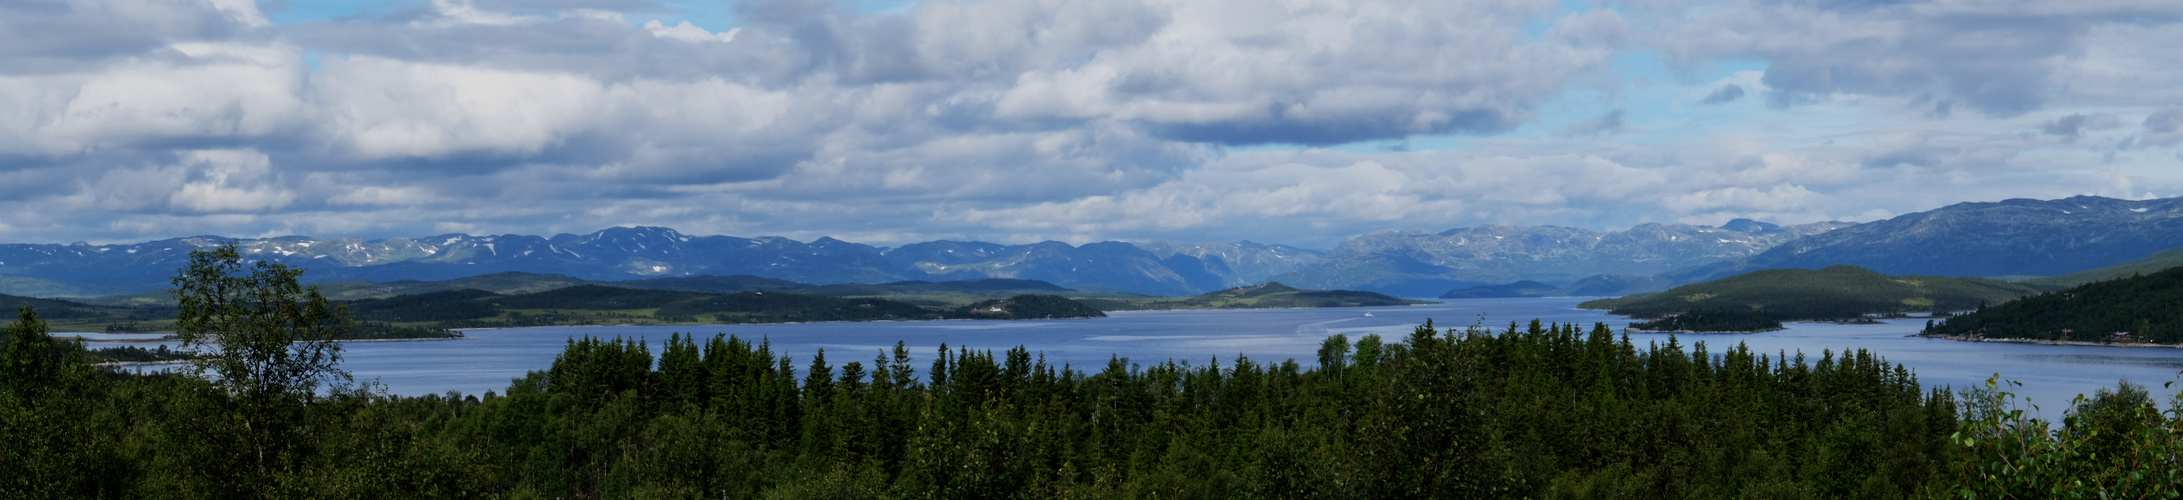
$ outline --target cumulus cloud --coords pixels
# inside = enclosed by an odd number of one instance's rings
[[[928,0],[884,14],[829,0],[747,0],[731,5],[738,26],[698,26],[647,0],[432,0],[385,12],[274,25],[248,0],[35,0],[0,4],[0,206],[16,214],[0,232],[7,241],[127,240],[195,233],[400,236],[447,230],[551,234],[630,224],[672,225],[693,233],[864,236],[885,243],[927,239],[1250,239],[1323,245],[1375,229],[1499,223],[1595,226],[1747,216],[1793,222],[1907,212],[1967,199],[2183,189],[2183,181],[2156,174],[2183,140],[2183,74],[2166,64],[2183,10],[2165,2],[1758,1],[1634,2],[1581,11],[1550,0],[1417,2],[1386,0]],[[1635,53],[1657,53],[1702,84],[1633,79],[1622,73]],[[1706,80],[1704,63],[1761,60],[1766,69]],[[1355,144],[1413,144],[1460,143],[1456,148],[1418,151]],[[1753,93],[1784,112],[1729,106]],[[1899,185],[1949,186],[1940,195]],[[1705,119],[1673,113],[1704,105]]]
[[[2105,32],[2148,26],[2170,26],[2183,20],[2183,4],[2156,1],[2062,2],[2015,0],[1992,2],[1956,2],[1941,0],[1866,1],[1796,1],[1730,0],[1692,4],[1649,4],[1661,8],[1648,14],[1667,29],[1655,31],[1655,42],[1671,57],[1688,62],[1757,58],[1769,62],[1763,83],[1780,93],[1773,103],[1782,107],[1833,94],[1892,96],[1925,100],[1942,116],[1957,102],[1992,116],[2009,117],[2027,113],[2069,96],[2076,82],[2066,79],[2080,72],[2092,39]],[[2166,68],[2134,68],[2139,72],[2162,71]]]

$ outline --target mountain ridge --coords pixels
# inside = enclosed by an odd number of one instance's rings
[[[589,281],[744,275],[819,285],[1006,279],[1042,281],[1070,289],[1178,297],[1274,280],[1307,288],[1369,291],[1408,297],[1436,297],[1454,290],[1527,281],[1571,287],[1564,295],[1611,295],[1705,281],[1762,269],[1856,265],[1888,274],[2027,278],[2065,274],[2143,259],[2157,250],[2183,247],[2183,198],[2128,200],[2081,196],[2062,199],[1962,203],[1870,223],[1823,222],[1783,226],[1741,218],[1716,226],[1647,223],[1614,232],[1569,227],[1486,225],[1436,231],[1390,230],[1366,233],[1325,251],[1245,241],[1230,243],[1119,242],[1006,244],[944,240],[885,247],[821,237],[806,243],[781,237],[691,236],[670,228],[641,226],[550,236],[444,234],[413,238],[238,238],[195,236],[129,244],[0,244],[0,293],[61,297],[122,295],[164,288],[172,271],[185,265],[189,250],[233,243],[250,259],[270,260],[309,270],[302,278],[310,282],[437,281],[506,272],[556,274]]]

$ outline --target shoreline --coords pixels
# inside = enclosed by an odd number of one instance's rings
[[[2122,343],[2056,340],[2019,338],[1991,338],[1950,335],[1926,334],[1921,333],[1906,336],[1911,337],[1970,342],[1997,343],[2012,343],[2055,346],[2112,347],[2149,348],[2183,348],[2181,344]]]
[[[1786,330],[1785,328],[1756,331],[1700,331],[1678,330],[1649,330],[1629,328],[1623,328],[1624,333],[1653,334],[1667,334],[1712,335],[1748,335],[1765,333]]]
[[[338,339],[332,341],[339,343],[373,342],[408,342],[431,341],[446,341],[469,340],[468,336],[462,337],[440,337],[406,338],[372,339]]]
[[[55,335],[54,339],[80,342],[88,344],[103,343],[151,343],[174,342],[179,341],[179,339],[168,337],[152,339],[91,339],[78,336],[67,337]],[[331,341],[338,343],[367,342],[402,342],[467,340],[471,337],[433,337],[411,338],[363,339],[336,339]]]
[[[1099,317],[1080,317],[1074,318],[975,319],[971,318],[897,319],[816,321],[745,323],[651,324],[585,324],[497,327],[475,327],[455,328],[451,330],[465,332],[541,328],[579,328],[624,327],[673,327],[677,326],[700,327],[779,325],[840,323],[915,322],[976,321],[1083,320],[1095,320]],[[1260,310],[1337,309],[1376,307],[1415,307],[1441,304],[1436,302],[1421,304],[1317,307],[1212,308],[1139,309],[1100,311],[1107,314],[1124,313],[1180,311],[1237,311]],[[415,339],[420,340],[458,340],[454,339]]]
[[[189,364],[192,360],[169,360],[167,361],[142,361],[112,362],[94,363],[87,366],[95,367],[121,367],[144,366],[178,365]]]
[[[844,323],[868,323],[897,322],[902,323],[956,321],[1011,321],[1044,320],[1077,320],[1100,319],[1096,317],[1082,317],[1080,318],[1040,318],[1006,319],[945,318],[925,319],[894,319],[815,321],[747,323],[677,324],[592,324],[492,327],[456,328],[450,330],[462,332],[542,328],[591,328],[614,327],[712,327],[811,324]]]

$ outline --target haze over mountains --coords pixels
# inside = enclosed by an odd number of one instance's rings
[[[587,280],[624,280],[667,277],[748,275],[815,284],[945,281],[994,278],[1038,280],[1073,288],[1177,296],[1273,281],[1306,288],[1367,290],[1406,296],[1438,296],[1452,289],[1530,280],[1556,285],[1589,283],[1591,293],[1619,293],[1603,283],[1688,283],[1759,269],[1854,265],[1889,274],[1968,276],[2055,275],[2129,262],[2183,244],[2183,199],[2127,200],[2080,196],[2066,199],[1964,203],[1866,224],[1826,223],[1782,226],[1741,219],[1720,226],[1646,224],[1611,233],[1552,226],[1484,226],[1440,231],[1383,231],[1360,236],[1329,251],[1247,242],[1199,244],[1105,242],[1075,245],[1051,241],[1024,245],[947,241],[880,247],[824,238],[805,243],[778,237],[691,236],[660,227],[620,227],[582,235],[449,235],[384,239],[285,237],[247,240],[204,236],[122,245],[0,244],[0,293],[46,296],[83,296],[142,292],[166,287],[167,276],[186,262],[188,250],[234,242],[249,256],[307,268],[306,281],[442,280],[511,271],[559,274]]]

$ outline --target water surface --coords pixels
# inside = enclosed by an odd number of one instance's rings
[[[1619,330],[1627,319],[1574,308],[1583,298],[1544,299],[1460,299],[1432,305],[1361,308],[1116,312],[1109,318],[1060,320],[875,322],[692,326],[551,327],[468,331],[470,339],[457,341],[349,343],[343,365],[360,380],[377,380],[395,394],[416,395],[457,391],[467,394],[504,391],[510,380],[528,371],[546,369],[572,336],[644,338],[657,356],[670,333],[727,334],[770,341],[775,353],[790,356],[799,372],[821,348],[832,365],[871,360],[899,340],[906,343],[922,370],[940,343],[999,351],[1022,344],[1051,363],[1096,373],[1115,355],[1143,365],[1173,359],[1199,365],[1215,362],[1227,367],[1239,354],[1264,363],[1295,359],[1306,367],[1315,364],[1317,346],[1330,334],[1377,334],[1397,342],[1429,317],[1442,327],[1461,327],[1482,321],[1490,328],[1532,319],[1588,325],[1602,321]],[[2059,346],[1964,342],[1906,337],[1923,327],[1922,318],[1867,325],[1791,323],[1786,330],[1759,334],[1681,336],[1682,343],[1705,342],[1714,353],[1740,342],[1761,353],[1803,353],[1814,361],[1824,352],[1864,348],[1913,370],[1925,385],[1974,386],[1995,374],[2023,383],[2015,389],[2054,416],[2075,394],[2087,394],[2126,378],[2156,390],[2183,371],[2183,349]],[[1665,334],[1631,334],[1633,343],[1666,342]]]

